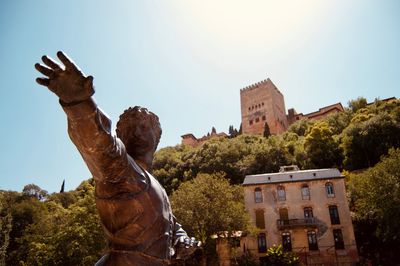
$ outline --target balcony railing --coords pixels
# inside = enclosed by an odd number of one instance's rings
[[[277,226],[279,230],[292,228],[299,227],[317,227],[317,222],[315,218],[313,216],[312,218],[294,219],[288,219],[286,220],[282,219],[278,219],[277,222]]]

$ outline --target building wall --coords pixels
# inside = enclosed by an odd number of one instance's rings
[[[267,247],[282,244],[282,232],[290,232],[293,251],[301,254],[307,254],[307,261],[315,263],[327,263],[340,260],[349,262],[350,264],[354,263],[358,260],[354,233],[350,213],[346,196],[343,177],[338,179],[324,180],[316,180],[304,182],[287,182],[279,185],[285,186],[286,196],[286,201],[278,201],[277,194],[277,186],[280,184],[255,185],[245,186],[245,204],[254,224],[256,219],[255,211],[260,209],[264,210],[264,217],[266,228],[260,231],[260,233],[265,233],[267,240]],[[279,208],[287,208],[289,219],[304,219],[304,207],[311,207],[313,211],[313,215],[317,222],[316,228],[309,226],[305,226],[281,230],[278,229],[277,220],[280,219],[279,212]],[[319,251],[309,251],[308,246],[307,231],[314,230],[317,232],[317,240]],[[335,250],[334,246],[333,229],[341,229],[343,234],[344,250]],[[246,246],[252,253],[258,256],[264,256],[258,252],[258,246],[256,237],[251,237],[245,240]],[[329,205],[336,205],[339,213],[340,224],[336,225],[332,225],[330,220],[329,209]],[[325,188],[325,182],[332,182],[335,190],[335,197],[328,199]],[[310,189],[310,200],[303,200],[301,193],[301,186],[306,183]],[[254,190],[257,186],[262,189],[263,203],[255,203]]]
[[[265,122],[268,122],[271,134],[279,134],[284,132],[287,128],[287,120],[285,110],[284,98],[281,92],[275,86],[270,79],[268,79],[261,82],[257,83],[245,88],[240,91],[241,106],[242,126],[243,133],[248,134],[263,134]]]

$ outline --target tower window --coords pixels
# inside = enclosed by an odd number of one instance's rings
[[[262,117],[263,122],[264,121],[266,120],[266,116],[264,114]]]
[[[249,123],[249,125],[253,125],[253,120],[250,120]]]
[[[259,118],[257,117],[255,120],[255,122],[259,122]]]

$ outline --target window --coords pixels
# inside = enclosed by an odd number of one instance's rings
[[[265,223],[264,214],[264,210],[257,210],[255,211],[256,217],[256,227],[260,229],[265,229]]]
[[[286,200],[286,196],[285,189],[283,186],[278,186],[277,190],[278,200],[279,201],[284,201]]]
[[[255,122],[259,122],[259,118],[257,117],[255,120]]]
[[[307,234],[309,249],[310,250],[318,250],[318,246],[316,232],[314,231],[308,231]]]
[[[305,207],[304,210],[304,218],[308,219],[309,218],[313,218],[313,211],[311,207]]]
[[[258,236],[258,251],[259,253],[266,252],[267,250],[266,240],[266,236],[265,233],[260,233]]]
[[[344,249],[344,244],[343,237],[341,229],[334,229],[333,232],[334,241],[335,245],[335,249]]]
[[[280,220],[282,220],[284,224],[288,223],[289,217],[288,213],[288,209],[286,208],[283,208],[279,209]]]
[[[264,121],[266,120],[266,116],[264,114],[262,117],[263,122]]]
[[[327,196],[327,197],[331,197],[330,198],[335,196],[334,193],[334,188],[332,183],[330,182],[326,183],[325,185]]]
[[[335,224],[340,224],[340,222],[338,210],[337,206],[333,205],[331,206],[329,206],[329,211],[331,223],[332,225]]]
[[[282,246],[284,251],[292,251],[291,237],[289,232],[285,232],[283,233],[282,234]]]
[[[302,199],[305,200],[310,200],[310,190],[308,186],[309,185],[303,185],[301,189]]]
[[[253,120],[250,120],[249,123],[249,125],[252,125],[253,124]]]
[[[254,193],[255,203],[259,203],[263,202],[263,199],[262,192],[261,188],[257,187],[256,189],[255,187]]]

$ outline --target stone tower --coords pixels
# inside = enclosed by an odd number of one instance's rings
[[[240,90],[242,125],[243,134],[263,134],[266,122],[268,124],[271,134],[280,134],[287,130],[288,124],[285,109],[284,97],[282,94],[269,78],[268,79],[246,87]]]

